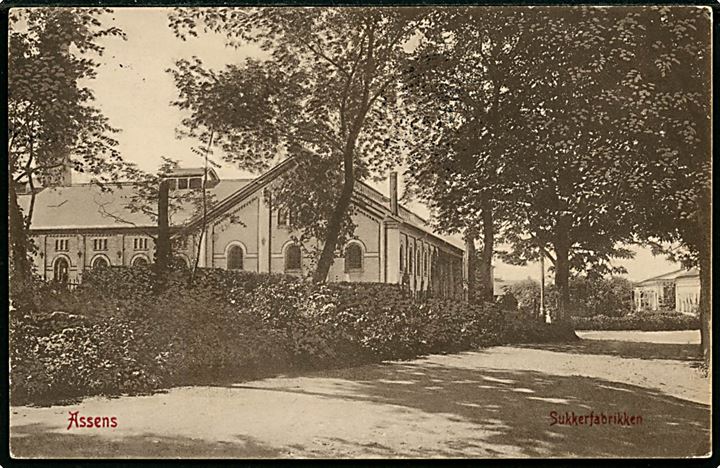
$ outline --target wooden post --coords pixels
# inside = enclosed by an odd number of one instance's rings
[[[544,319],[546,323],[550,323],[551,319],[550,315],[546,313],[544,298],[545,294],[545,279],[544,256],[544,252],[540,251],[540,271],[541,275],[540,280],[540,316]]]

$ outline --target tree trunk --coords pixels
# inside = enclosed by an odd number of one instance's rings
[[[171,258],[170,232],[169,225],[169,184],[167,180],[162,180],[159,185],[158,202],[158,229],[156,249],[156,257],[155,261],[156,270],[160,273],[167,271]]]
[[[326,281],[330,268],[334,262],[335,252],[338,239],[344,218],[349,208],[354,188],[354,169],[353,165],[354,141],[347,146],[343,159],[344,173],[344,180],[342,190],[340,196],[329,221],[325,237],[322,251],[312,278],[314,282],[318,283]]]
[[[554,247],[556,255],[555,268],[555,284],[558,293],[557,314],[558,321],[564,321],[569,319],[569,246],[568,223],[566,219],[562,218],[557,223],[555,236]]]
[[[494,290],[492,270],[492,264],[494,249],[494,220],[492,203],[489,198],[483,196],[482,203],[482,223],[483,243],[480,260],[480,267],[479,290],[481,293],[481,299],[486,302],[494,302]]]
[[[466,289],[465,291],[466,295],[465,299],[470,303],[474,303],[479,297],[476,288],[476,257],[475,242],[477,234],[475,229],[470,227],[465,230],[464,236],[465,250],[465,271]]]
[[[712,280],[711,276],[712,260],[711,219],[710,188],[703,191],[698,208],[698,224],[697,228],[700,236],[700,241],[698,246],[699,254],[700,294],[698,310],[701,326],[701,348],[705,364],[710,368],[711,360],[712,339],[711,335],[712,325]]]
[[[16,303],[19,300],[23,301],[31,296],[28,291],[32,284],[32,270],[30,261],[28,255],[28,248],[29,240],[23,218],[23,214],[18,202],[14,181],[10,170],[8,172],[9,210],[9,225],[8,236],[11,265],[10,274],[10,290],[11,296]]]
[[[204,173],[202,183],[202,220],[197,249],[189,279],[189,284],[192,285],[195,279],[199,264],[200,256],[205,254],[203,251],[203,241],[206,234],[207,226],[207,191],[206,193],[208,177],[208,154],[211,149],[214,137],[214,131],[211,131],[208,144],[204,157]]]

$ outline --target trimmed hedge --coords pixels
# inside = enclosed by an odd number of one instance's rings
[[[157,388],[231,379],[246,379],[294,369],[314,369],[370,363],[390,359],[406,359],[429,353],[453,352],[498,344],[565,340],[576,337],[572,329],[511,319],[494,304],[470,305],[464,302],[438,299],[419,301],[397,286],[373,283],[335,283],[316,285],[290,276],[201,269],[190,286],[187,270],[157,277],[150,268],[111,268],[86,272],[81,285],[73,292],[39,283],[36,289],[36,303],[43,305],[47,313],[35,315],[19,310],[11,311],[11,399],[13,404],[36,403],[80,396],[146,392]]]
[[[699,317],[677,313],[641,313],[637,314],[632,314],[620,317],[610,317],[602,315],[591,317],[573,317],[572,322],[576,330],[629,330],[652,331],[693,330],[700,328],[700,324]]]

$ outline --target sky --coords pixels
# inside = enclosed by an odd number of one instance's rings
[[[179,161],[184,166],[197,166],[202,163],[192,151],[192,147],[198,145],[197,141],[176,138],[176,130],[183,116],[180,110],[169,104],[178,97],[171,75],[165,71],[174,65],[177,60],[197,56],[209,67],[220,68],[232,63],[240,63],[247,57],[260,56],[260,51],[252,46],[236,49],[225,47],[224,38],[216,34],[205,34],[183,41],[175,37],[168,25],[168,8],[117,8],[104,19],[107,24],[122,28],[128,39],[108,38],[101,42],[106,48],[95,80],[87,84],[95,92],[96,104],[110,120],[110,124],[122,131],[116,136],[119,143],[119,150],[125,160],[136,163],[141,170],[154,171],[159,167],[163,156]],[[628,269],[628,279],[636,281],[677,269],[678,265],[652,255],[649,249],[634,248],[636,255],[634,259],[614,262]],[[540,279],[539,263],[522,267],[509,265],[495,261],[495,276],[507,280],[516,280],[528,278]],[[241,178],[253,175],[226,164],[217,171],[221,178]],[[406,205],[422,217],[430,217],[427,208],[417,201]],[[387,195],[388,183],[370,184]],[[402,179],[399,187],[402,194]]]

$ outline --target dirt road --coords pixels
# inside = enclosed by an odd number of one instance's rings
[[[243,457],[322,457],[574,457],[615,456],[660,457],[702,455],[710,450],[710,383],[693,367],[698,337],[676,332],[648,335],[641,332],[614,332],[604,337],[595,333],[575,344],[499,347],[478,351],[296,376],[274,378],[225,386],[182,387],[149,396],[115,398],[89,398],[75,405],[44,408],[11,407],[11,449],[15,456],[88,457]],[[117,417],[117,427],[67,429],[71,410],[81,416]],[[566,414],[569,425],[558,423]],[[615,425],[607,422],[615,414]]]

